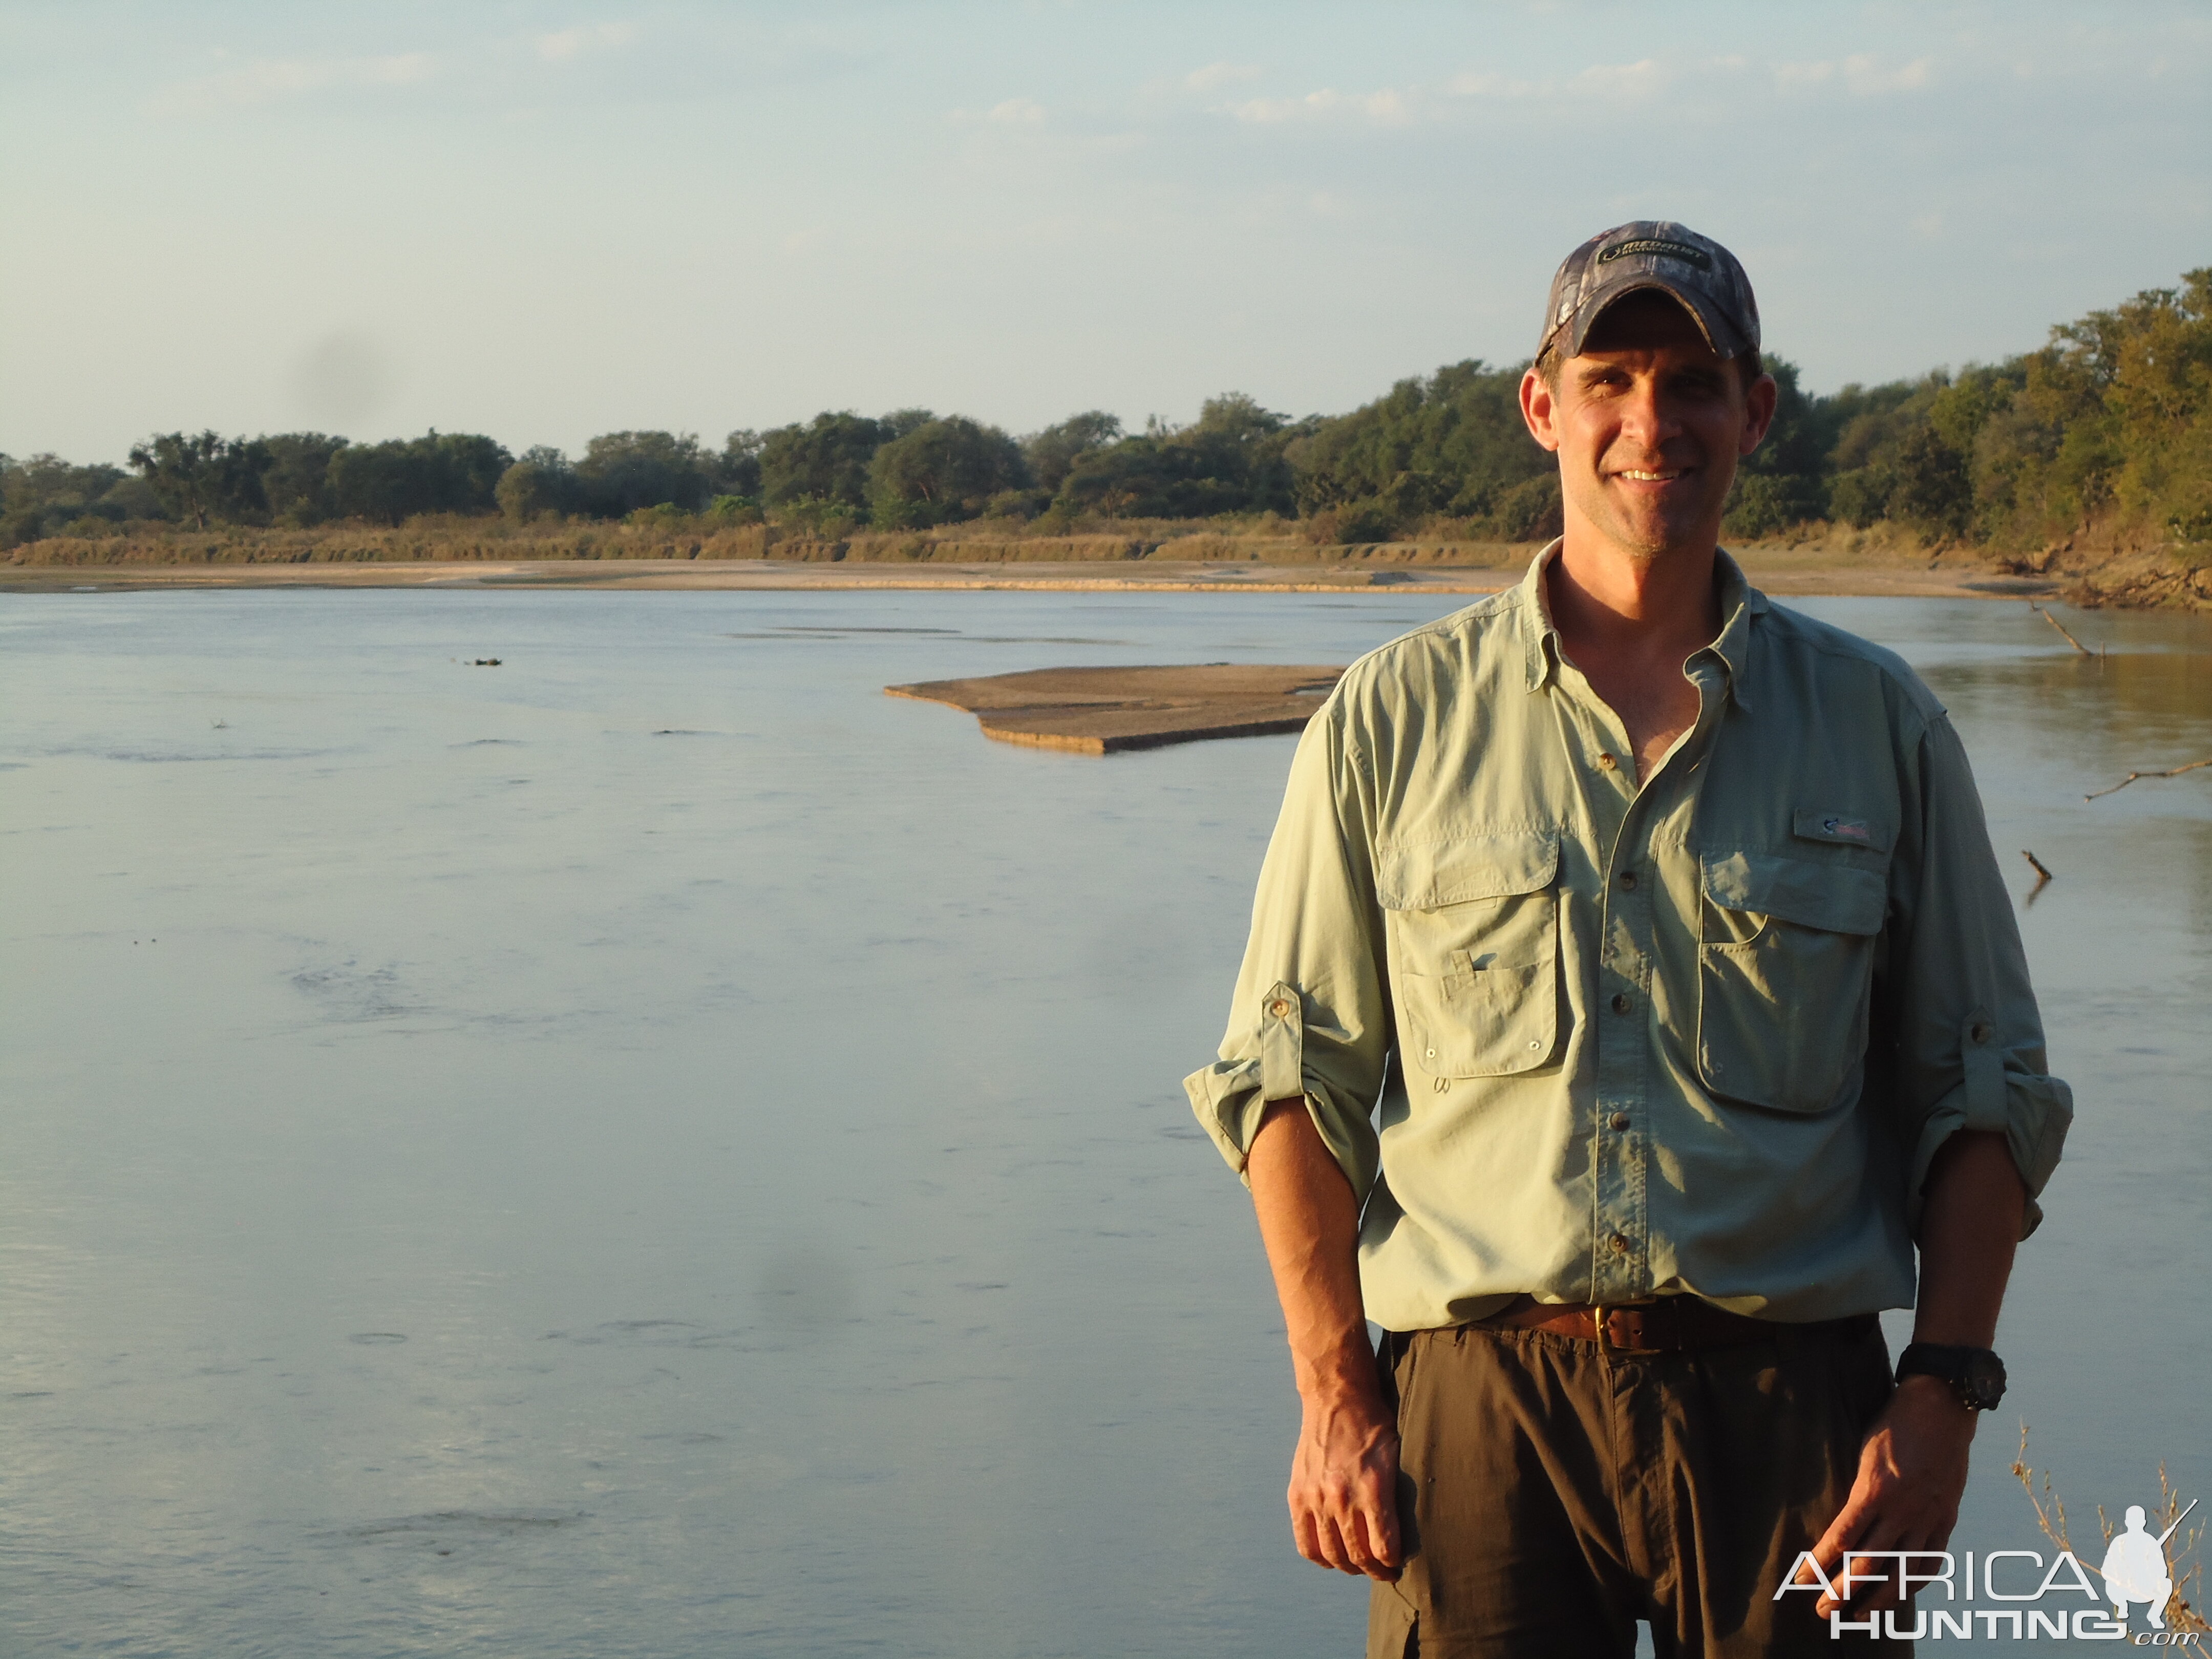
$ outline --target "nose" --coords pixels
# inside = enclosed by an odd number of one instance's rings
[[[1681,434],[1683,425],[1669,407],[1669,400],[1663,396],[1657,375],[1636,376],[1620,409],[1622,434],[1655,453],[1669,440]]]

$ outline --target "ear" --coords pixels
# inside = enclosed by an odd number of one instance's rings
[[[1739,457],[1749,456],[1762,441],[1771,424],[1778,405],[1778,388],[1772,376],[1763,374],[1747,392],[1745,423],[1739,441]]]
[[[1519,403],[1525,423],[1534,440],[1547,451],[1558,452],[1561,441],[1555,424],[1556,402],[1554,392],[1533,367],[1525,372],[1519,391]]]

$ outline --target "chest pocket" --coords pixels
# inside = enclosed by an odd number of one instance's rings
[[[1832,1107],[1855,1075],[1866,1048],[1875,943],[1886,915],[1886,878],[1879,869],[1747,852],[1705,855],[1704,894],[1728,939],[1700,944],[1698,1066],[1705,1083],[1716,1095],[1784,1112],[1816,1113]]]
[[[1530,1071],[1550,1061],[1559,1042],[1559,842],[1555,833],[1531,833],[1468,837],[1396,848],[1377,854],[1376,889],[1392,936],[1393,985],[1401,1021],[1401,1058],[1408,1070],[1441,1078],[1498,1076]]]

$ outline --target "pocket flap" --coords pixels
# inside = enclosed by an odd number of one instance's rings
[[[1559,863],[1557,832],[1520,832],[1462,837],[1377,848],[1376,876],[1377,899],[1383,908],[1395,910],[1419,909],[1535,892],[1553,884]]]
[[[1772,915],[1798,925],[1838,933],[1869,936],[1881,933],[1887,908],[1887,884],[1883,872],[1832,862],[1803,860],[1758,853],[1706,854],[1704,862],[1705,891],[1711,902],[1723,908]]]
[[[1802,839],[1848,846],[1854,846],[1886,854],[1890,852],[1894,837],[1888,825],[1875,819],[1842,811],[1799,808],[1794,812],[1793,834]]]

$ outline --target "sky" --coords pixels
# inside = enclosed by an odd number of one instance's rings
[[[655,427],[720,438],[838,409],[933,408],[1028,432],[1085,408],[1179,422],[1231,389],[1291,414],[1341,412],[1449,362],[1516,362],[1531,353],[1550,272],[1586,236],[1634,217],[1673,217],[1730,246],[1757,287],[1768,344],[1822,391],[2033,349],[2057,324],[2212,263],[2212,3],[2043,4],[1155,3],[472,3],[0,0],[0,452],[112,461],[155,430],[329,431],[368,441],[438,428],[580,451],[594,433]]]

